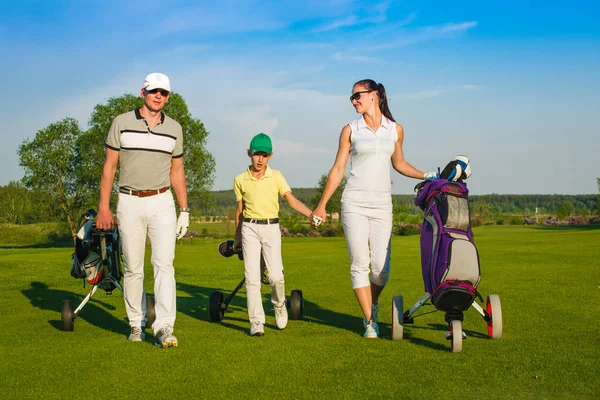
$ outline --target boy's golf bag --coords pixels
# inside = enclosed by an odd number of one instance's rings
[[[488,336],[494,339],[500,339],[502,332],[502,320],[499,295],[488,295],[486,310],[473,301],[477,299],[484,301],[477,290],[480,280],[480,267],[478,253],[474,243],[470,220],[467,187],[463,180],[467,178],[461,174],[466,168],[456,170],[457,163],[454,159],[443,171],[439,180],[421,182],[416,186],[417,196],[413,202],[425,212],[420,238],[422,274],[426,293],[409,311],[403,312],[402,296],[394,296],[393,311],[392,335],[395,340],[402,340],[403,330],[402,325],[414,322],[414,312],[430,300],[437,310],[445,312],[445,319],[449,327],[448,339],[451,340],[451,348],[453,352],[461,352],[463,335],[462,330],[463,312],[472,306],[481,314],[488,324]]]

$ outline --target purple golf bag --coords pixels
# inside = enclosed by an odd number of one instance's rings
[[[417,195],[413,202],[425,212],[420,235],[422,273],[426,294],[422,297],[409,309],[404,311],[403,295],[395,295],[392,300],[392,340],[403,340],[404,325],[414,323],[415,318],[429,313],[415,313],[430,300],[436,309],[444,312],[448,328],[446,337],[450,342],[451,352],[462,352],[462,341],[466,336],[462,329],[463,312],[472,307],[483,317],[487,324],[488,336],[492,339],[500,339],[502,335],[502,312],[499,294],[488,294],[484,309],[475,301],[476,297],[483,304],[483,299],[477,290],[480,280],[480,268],[478,252],[474,244],[470,221],[468,198],[468,189],[463,181],[470,173],[467,162],[467,176],[453,174],[458,156],[440,173],[441,179],[421,182],[415,188]],[[466,156],[460,156],[462,161]]]
[[[431,295],[431,302],[438,309],[445,312],[464,311],[470,307],[476,296],[480,297],[477,289],[480,279],[480,270],[478,253],[473,241],[473,234],[471,229],[468,200],[468,190],[465,183],[449,181],[445,179],[422,182],[417,186],[418,194],[413,202],[425,212],[425,217],[423,222],[420,236],[422,269],[425,291]]]

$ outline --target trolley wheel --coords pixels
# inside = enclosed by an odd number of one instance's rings
[[[303,296],[301,290],[292,290],[290,298],[290,319],[295,320],[301,320],[303,317]]]
[[[462,331],[462,325],[461,321],[457,320],[452,320],[450,325],[450,329],[451,351],[454,353],[458,353],[462,351],[462,342],[463,338]]]
[[[151,327],[152,327],[152,325],[156,319],[155,306],[155,300],[153,296],[147,294],[146,299],[146,326]]]
[[[403,296],[394,296],[392,300],[392,340],[398,341],[403,339]]]
[[[62,331],[74,331],[74,325],[73,308],[71,300],[64,300],[61,305],[61,315]]]
[[[492,339],[500,339],[502,336],[502,314],[500,298],[497,294],[491,294],[487,296],[486,306],[486,310],[489,316],[489,321],[487,322],[488,336]]]
[[[223,320],[224,316],[224,310],[222,306],[223,302],[223,293],[219,291],[215,291],[210,294],[209,300],[209,307],[210,317],[211,321],[215,322],[219,322]]]

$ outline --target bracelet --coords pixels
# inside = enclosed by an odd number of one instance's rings
[[[181,212],[188,212],[188,213],[190,212],[190,208],[188,207],[180,207],[179,210]]]

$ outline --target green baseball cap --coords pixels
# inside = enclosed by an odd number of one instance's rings
[[[269,136],[263,133],[260,133],[253,137],[250,143],[250,155],[254,154],[258,152],[263,152],[267,154],[272,154],[272,144],[271,140]]]

